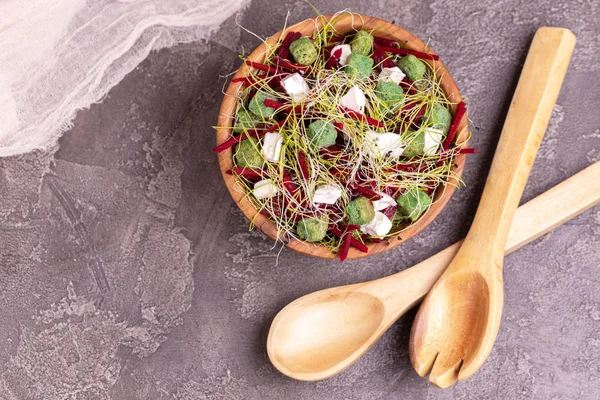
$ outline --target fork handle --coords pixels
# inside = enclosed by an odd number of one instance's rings
[[[567,28],[543,27],[536,32],[511,103],[499,142],[473,224],[465,240],[465,244],[490,249],[499,261],[503,257],[508,233],[541,141],[548,125],[550,117],[561,87],[576,40],[574,35]]]

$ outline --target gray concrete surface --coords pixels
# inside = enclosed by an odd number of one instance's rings
[[[448,390],[435,389],[413,372],[406,352],[413,312],[401,319],[359,362],[337,377],[317,383],[296,382],[279,374],[269,363],[264,347],[270,321],[279,309],[298,296],[321,288],[376,278],[398,271],[426,258],[462,237],[469,227],[526,51],[535,29],[544,25],[566,26],[574,31],[579,41],[565,83],[523,199],[530,199],[600,158],[600,3],[594,0],[542,1],[483,1],[466,4],[457,0],[360,2],[335,0],[313,2],[324,13],[346,8],[395,21],[427,41],[442,56],[470,103],[474,145],[481,151],[468,160],[465,183],[439,218],[413,241],[386,254],[344,263],[315,259],[277,248],[259,232],[248,232],[246,220],[232,202],[222,182],[212,149],[223,80],[218,78],[239,65],[236,55],[241,48],[251,49],[259,42],[229,19],[208,43],[190,43],[151,55],[100,103],[78,113],[74,126],[53,149],[0,160],[0,399],[483,399],[600,399],[600,208],[593,209],[508,257],[505,263],[505,309],[498,340],[489,360],[475,377]],[[293,22],[314,15],[308,4],[295,0],[276,2],[257,0],[240,17],[240,24],[263,37],[280,29],[288,9]]]

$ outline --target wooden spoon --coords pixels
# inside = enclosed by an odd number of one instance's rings
[[[294,379],[309,381],[325,379],[339,373],[363,355],[395,321],[424,297],[454,257],[460,246],[460,242],[418,264],[391,276],[368,282],[327,289],[306,295],[294,301],[280,311],[272,322],[267,341],[267,352],[272,363],[280,372]],[[596,163],[535,199],[517,209],[506,243],[506,255],[600,202],[600,163]]]
[[[422,376],[429,374],[430,383],[440,387],[449,387],[458,380],[465,380],[478,371],[492,350],[500,324],[503,305],[503,290],[502,267],[508,232],[549,119],[560,90],[575,43],[575,37],[568,29],[543,27],[536,32],[511,104],[481,200],[471,228],[460,249],[446,270],[425,298],[415,318],[409,344],[409,353],[414,369]]]
[[[269,332],[267,343],[267,351],[272,364],[284,374],[295,379],[309,381],[325,379],[340,372],[361,357],[394,322],[423,298],[438,279],[457,253],[462,243],[458,242],[435,255],[414,266],[393,275],[368,282],[326,289],[300,297],[281,310],[274,319]],[[518,208],[515,214],[506,243],[505,254],[509,254],[600,202],[600,163],[599,161],[541,195]]]

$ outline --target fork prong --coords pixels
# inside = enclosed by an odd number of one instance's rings
[[[424,377],[430,373],[432,369],[439,354],[440,353],[436,352],[422,362],[419,355],[415,355],[415,359],[412,362],[413,366],[420,377]]]
[[[457,361],[458,362],[451,363],[449,357],[444,357],[443,355],[439,355],[431,371],[429,379],[432,385],[442,388],[448,388],[457,382],[460,370],[464,362],[463,358]]]

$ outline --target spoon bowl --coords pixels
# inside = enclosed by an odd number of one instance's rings
[[[269,336],[268,348],[272,363],[281,371],[289,375],[294,374],[296,379],[311,380],[312,373],[330,371],[332,375],[337,371],[337,367],[357,352],[361,354],[366,350],[365,346],[377,331],[384,317],[385,309],[381,300],[368,293],[354,291],[349,287],[347,291],[335,291],[329,290],[318,292],[309,298],[299,299],[285,307],[273,322]],[[272,346],[279,342],[281,346]]]

